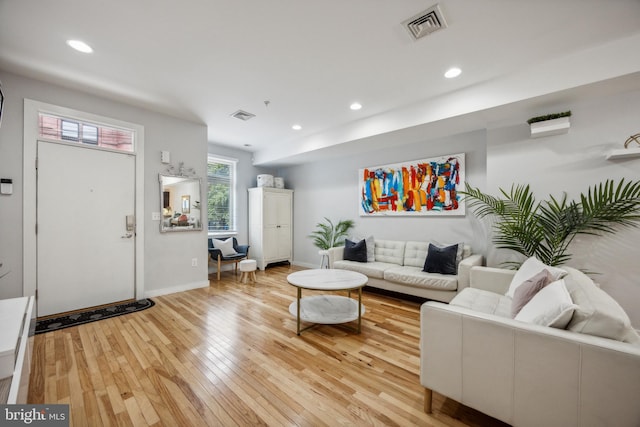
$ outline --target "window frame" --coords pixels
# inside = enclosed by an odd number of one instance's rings
[[[238,232],[237,221],[237,167],[238,159],[212,154],[208,154],[207,163],[207,207],[206,211],[207,227],[208,236],[228,236],[237,235]],[[228,230],[211,230],[209,227],[209,209],[208,205],[209,195],[209,181],[208,166],[213,163],[227,164],[230,168],[229,199],[229,216],[230,224]]]
[[[38,112],[38,139],[42,141],[69,144],[81,147],[128,154],[135,154],[137,149],[136,146],[136,132],[132,129],[96,121],[89,121],[75,115],[63,115],[53,112],[43,110]],[[114,133],[122,133],[126,134],[126,141],[113,144],[108,143],[110,137],[104,135],[105,132]],[[42,125],[44,119],[52,119],[59,122],[56,127],[48,127]],[[125,147],[120,146],[120,143]]]

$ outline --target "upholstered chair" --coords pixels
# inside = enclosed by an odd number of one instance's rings
[[[212,261],[217,262],[217,280],[220,280],[221,268],[222,264],[227,263],[235,263],[235,274],[237,274],[238,268],[238,263],[242,260],[248,258],[249,245],[239,245],[235,237],[227,237],[218,239],[208,238],[208,250]],[[232,245],[225,244],[229,239],[232,239]],[[219,248],[214,244],[217,239]]]

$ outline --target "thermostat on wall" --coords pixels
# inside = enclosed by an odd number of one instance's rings
[[[12,179],[7,179],[3,178],[1,179],[0,180],[0,194],[8,195],[12,194],[13,190],[13,188]]]

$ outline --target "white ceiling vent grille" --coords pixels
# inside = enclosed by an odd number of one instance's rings
[[[447,27],[447,24],[441,11],[438,4],[414,16],[403,22],[403,24],[409,32],[416,40],[432,33],[436,31]]]
[[[241,120],[246,121],[254,117],[255,117],[255,115],[248,112],[241,110],[239,110],[231,114],[231,116]]]

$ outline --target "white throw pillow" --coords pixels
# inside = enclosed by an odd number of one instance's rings
[[[563,279],[560,279],[548,285],[540,290],[520,311],[516,316],[514,320],[562,329],[566,328],[577,306],[572,301]]]
[[[230,239],[222,240],[216,239],[212,239],[213,244],[215,248],[221,251],[223,256],[228,256],[237,254],[233,246],[233,238],[228,238]]]
[[[611,296],[597,286],[586,274],[567,266],[568,276],[564,279],[573,302],[578,306],[566,330],[637,344],[640,344],[640,337],[634,329],[626,312]]]
[[[515,290],[527,280],[531,278],[545,269],[549,271],[556,281],[568,273],[565,270],[555,267],[548,266],[533,256],[527,259],[520,267],[514,276],[510,284],[510,287],[505,295],[511,298],[514,297]]]

